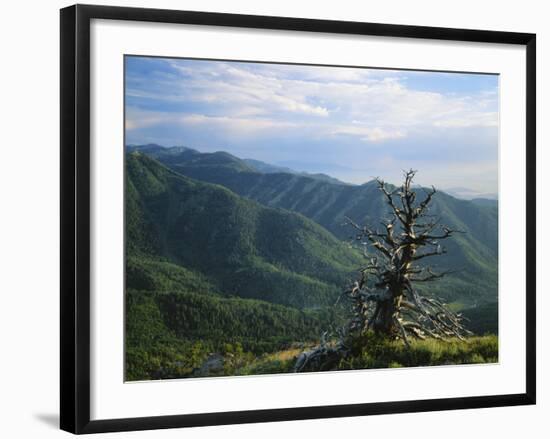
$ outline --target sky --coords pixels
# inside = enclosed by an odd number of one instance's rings
[[[478,74],[258,63],[127,56],[125,62],[126,144],[156,143],[165,146],[187,146],[203,152],[226,151],[242,158],[250,158],[307,172],[322,172],[349,183],[362,184],[377,176],[395,184],[400,182],[403,170],[414,169],[418,171],[416,183],[444,189],[459,188],[481,195],[498,194],[498,76]]]

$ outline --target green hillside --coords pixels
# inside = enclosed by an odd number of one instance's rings
[[[321,332],[334,329],[344,321],[344,310],[332,306],[342,289],[364,262],[357,252],[341,242],[351,233],[341,225],[344,215],[376,224],[385,213],[385,205],[374,183],[354,186],[319,178],[281,172],[259,172],[257,163],[243,161],[226,153],[203,154],[185,147],[167,149],[154,145],[129,148],[126,163],[126,380],[158,379],[222,374],[273,373],[288,371],[300,346],[310,346],[318,341]],[[439,192],[432,211],[449,225],[467,231],[448,241],[449,253],[439,267],[465,267],[462,272],[435,282],[429,292],[444,298],[456,308],[463,308],[472,330],[478,334],[498,333],[496,298],[497,210],[493,204],[466,202]],[[213,356],[223,356],[223,371],[203,370]],[[428,349],[431,353],[438,351],[431,345]],[[371,367],[366,359],[363,367]]]
[[[265,173],[283,173],[299,175],[327,182],[338,184],[348,184],[341,181],[328,175],[321,173],[316,173],[298,172],[286,167],[277,166],[266,163],[258,160],[250,159],[243,159],[243,162],[249,166],[254,171]],[[172,150],[172,148],[168,148],[168,150]]]
[[[498,334],[498,302],[492,302],[463,310],[463,315],[469,320],[469,329],[476,334],[480,335],[491,334]]]
[[[230,298],[187,291],[161,293],[128,289],[126,296],[126,380],[137,380],[182,377],[191,375],[205,360],[211,352],[230,352],[237,349],[249,361],[266,352],[272,352],[287,348],[295,341],[314,342],[330,321],[338,318],[333,309],[313,310],[302,310],[250,299]]]
[[[267,208],[253,201],[244,199],[220,186],[196,181],[177,174],[142,153],[129,153],[126,158],[126,379],[130,380],[151,379],[188,376],[205,361],[210,352],[241,351],[240,358],[252,358],[256,355],[281,349],[296,341],[315,341],[321,332],[339,319],[338,311],[332,307],[342,288],[361,262],[361,257],[321,227],[301,215],[280,209]]]
[[[141,289],[151,276],[163,277],[163,283],[171,283],[178,277],[193,285],[201,285],[203,289],[241,297],[259,299],[300,308],[315,307],[334,303],[342,287],[361,263],[361,257],[318,225],[301,215],[280,209],[267,208],[253,201],[244,199],[221,186],[195,181],[177,174],[141,153],[130,153],[127,158],[126,212],[129,274],[135,273],[128,281],[129,285]],[[171,274],[165,275],[154,267],[162,262],[162,267]],[[132,271],[132,266],[140,269]]]
[[[244,161],[225,152],[203,154],[191,149],[177,152],[172,148],[154,147],[149,146],[145,152],[179,173],[200,180],[219,184],[242,196],[260,203],[265,206],[282,208],[300,213],[316,222],[341,240],[347,239],[354,233],[350,228],[342,226],[347,216],[359,223],[366,223],[377,225],[387,212],[387,206],[374,182],[358,185],[337,184],[326,180],[298,174],[268,171],[260,173],[252,160]],[[456,307],[471,307],[478,304],[495,302],[497,298],[498,234],[498,211],[494,203],[482,203],[457,199],[439,191],[434,198],[431,214],[441,218],[442,223],[464,232],[445,242],[448,253],[429,262],[436,263],[435,268],[457,271],[436,284],[421,286],[424,290],[440,296],[449,302],[454,302]],[[142,150],[140,146],[133,149]]]

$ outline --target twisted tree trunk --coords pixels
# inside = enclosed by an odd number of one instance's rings
[[[335,358],[347,356],[350,352],[347,340],[355,334],[362,334],[370,329],[391,339],[401,339],[409,347],[409,335],[422,340],[428,337],[443,339],[454,336],[462,339],[471,333],[461,324],[461,316],[453,313],[435,298],[422,297],[414,288],[415,283],[435,281],[448,273],[435,273],[429,266],[419,267],[417,261],[447,253],[441,246],[440,241],[451,237],[456,231],[442,225],[427,212],[436,190],[432,187],[421,202],[416,202],[416,192],[411,189],[415,171],[405,172],[405,180],[401,186],[390,191],[382,180],[378,180],[378,184],[391,210],[392,219],[382,223],[384,230],[380,232],[367,226],[360,226],[347,217],[348,222],[356,231],[355,240],[364,245],[364,253],[370,264],[360,270],[360,278],[344,294],[352,303],[353,317],[341,332],[340,340],[331,348],[324,339],[318,348],[301,355],[296,365],[297,372],[306,368],[324,367],[334,362]],[[374,256],[367,252],[369,245],[375,252]]]

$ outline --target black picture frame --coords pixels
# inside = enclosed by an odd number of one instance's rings
[[[528,33],[521,33],[368,23],[183,11],[101,6],[76,5],[62,9],[60,22],[61,146],[60,164],[61,168],[61,276],[60,423],[61,429],[77,434],[137,430],[310,419],[395,413],[432,411],[536,404],[536,331],[535,308],[536,268],[535,189],[536,131],[536,35]],[[526,292],[526,392],[515,394],[406,401],[213,413],[188,414],[120,419],[90,420],[90,133],[90,23],[91,19],[120,20],[299,31],[459,41],[512,44],[526,46],[526,161],[527,165],[526,222]]]

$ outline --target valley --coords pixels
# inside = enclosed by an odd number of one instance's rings
[[[350,185],[323,174],[307,174],[253,160],[243,160],[225,152],[203,153],[184,147],[165,148],[157,145],[129,146],[126,153],[126,380],[156,379],[195,376],[210,356],[218,352],[233,372],[265,368],[267,372],[288,371],[289,355],[300,345],[315,343],[323,331],[334,330],[346,319],[346,307],[335,304],[344,288],[356,278],[357,271],[364,263],[360,245],[352,246],[353,230],[343,225],[347,216],[362,224],[378,224],[386,214],[386,205],[375,184]],[[438,259],[436,268],[454,272],[437,283],[420,287],[425,293],[442,298],[454,309],[471,317],[474,332],[480,335],[497,332],[498,212],[493,202],[461,200],[439,191],[434,199],[433,214],[446,224],[462,232],[447,243],[448,253]]]

